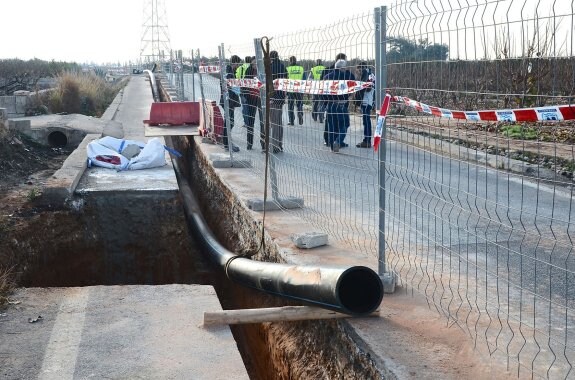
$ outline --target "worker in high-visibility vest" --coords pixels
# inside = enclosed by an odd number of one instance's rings
[[[247,103],[246,94],[248,90],[247,88],[240,88],[240,95],[242,106],[242,115],[244,122],[244,127],[247,127],[248,123],[248,108]],[[236,69],[235,74],[236,79],[244,79],[247,70],[250,66],[252,60],[252,56],[246,56],[243,64]]]
[[[323,123],[325,108],[324,110],[322,99],[320,95],[314,94],[312,97],[312,118],[315,122],[319,119],[319,123]],[[312,67],[310,71],[310,75],[313,80],[317,81],[321,80],[323,70],[326,68],[322,64],[322,60],[317,58],[316,62],[316,66]]]
[[[292,92],[288,92],[288,116],[289,120],[288,125],[294,125],[295,116],[294,113],[294,104],[297,109],[299,126],[303,124],[303,94],[299,93]],[[288,74],[288,79],[295,80],[304,80],[304,67],[297,65],[297,61],[295,56],[291,56],[289,59],[289,65],[286,69]]]

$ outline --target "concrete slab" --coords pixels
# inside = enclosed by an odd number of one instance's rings
[[[4,379],[70,379],[74,378],[177,379],[249,379],[232,335],[228,326],[201,327],[204,311],[220,311],[221,307],[212,286],[194,285],[164,285],[160,286],[103,286],[76,288],[19,289],[12,298],[20,303],[0,313],[0,377]],[[29,324],[29,318],[43,317],[36,322]]]
[[[76,189],[76,193],[81,194],[89,192],[130,191],[178,191],[177,180],[171,164],[162,167],[142,170],[117,171],[112,169],[98,167],[94,167],[86,169]]]
[[[61,168],[48,178],[42,196],[39,201],[43,204],[62,205],[66,203],[72,196],[82,176],[87,164],[86,148],[89,143],[94,140],[100,138],[100,134],[88,134],[81,143],[64,162]]]
[[[145,125],[145,137],[170,136],[199,135],[198,126],[193,125],[187,126],[153,126]]]
[[[177,181],[168,152],[165,152],[166,166],[150,169],[118,172],[112,169],[97,167],[87,168],[84,172],[75,191],[80,194],[89,192],[124,191],[178,191]],[[115,121],[122,124],[125,139],[147,142],[143,120],[148,119],[153,98],[149,84],[144,77],[133,77],[124,89],[121,97],[117,96],[113,104],[114,113],[108,113],[108,117],[113,117]]]
[[[110,136],[118,138],[122,138],[124,134],[121,123],[111,120],[106,120],[78,114],[60,115],[54,113],[49,115],[43,115],[20,118],[14,118],[10,119],[16,129],[18,125],[26,125],[17,123],[22,123],[29,122],[29,131],[38,130],[60,128],[70,129],[80,131],[87,134],[94,133],[98,133],[104,136]]]

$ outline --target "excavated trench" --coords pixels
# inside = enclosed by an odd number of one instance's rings
[[[30,231],[20,237],[20,245],[32,253],[25,259],[20,284],[26,287],[64,287],[97,285],[160,284],[205,284],[214,286],[224,309],[256,308],[289,305],[287,301],[232,283],[224,277],[221,268],[214,268],[211,263],[202,253],[189,233],[180,197],[176,194],[146,195],[136,192],[108,192],[104,195],[83,195],[81,199],[82,207],[74,211],[56,211],[43,213],[30,227]],[[230,326],[251,379],[361,379],[382,378],[371,359],[356,347],[344,323],[335,321],[310,321],[302,322],[264,323]],[[218,182],[206,163],[194,153],[193,139],[181,138],[170,143],[186,156],[178,163],[184,177],[191,178],[203,209],[204,216],[219,241],[229,250],[238,252],[255,243],[257,225],[245,210],[237,204],[232,194],[219,186]],[[259,260],[278,261],[279,254],[271,248]]]

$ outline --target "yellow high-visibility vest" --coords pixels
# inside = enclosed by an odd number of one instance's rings
[[[236,79],[243,79],[245,76],[245,74],[250,65],[249,63],[244,63],[236,69],[235,75]]]
[[[288,66],[286,69],[288,73],[288,78],[291,79],[299,80],[303,79],[304,74],[304,70],[302,66],[294,65],[292,66]]]
[[[322,71],[325,69],[325,66],[321,65],[319,65],[312,68],[311,71],[314,80],[320,80],[321,78]]]

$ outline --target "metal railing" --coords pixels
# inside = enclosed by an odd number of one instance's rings
[[[324,125],[312,111],[314,97],[303,95],[303,122],[294,114],[294,125],[289,125],[288,104],[283,105],[283,152],[271,152],[275,179],[271,186],[276,198],[298,197],[304,199],[304,208],[290,210],[329,235],[330,243],[361,252],[383,271],[395,272],[402,288],[418,289],[438,312],[467,332],[476,344],[520,376],[575,378],[572,367],[575,362],[575,278],[573,184],[575,165],[575,122],[567,120],[575,115],[575,64],[574,1],[492,0],[463,1],[399,0],[387,6],[325,26],[273,37],[270,44],[287,67],[290,55],[308,72],[319,58],[329,67],[339,52],[347,54],[348,69],[360,78],[359,62],[365,62],[376,75],[376,110],[371,111],[372,128],[385,88],[396,98],[387,117],[380,151],[355,146],[364,140],[362,113],[350,99],[350,122],[344,142],[349,145],[336,154],[324,145]],[[259,118],[255,115],[253,150],[247,150],[245,123],[240,107],[233,109],[235,125],[229,136],[241,150],[230,153],[232,160],[250,162],[251,170],[263,180],[265,166],[259,143]],[[225,67],[232,54],[256,56],[263,82],[263,60],[257,42],[249,41],[242,45],[214,47],[214,52],[195,52],[195,64]],[[220,100],[221,74],[184,74],[184,97],[200,99]]]

